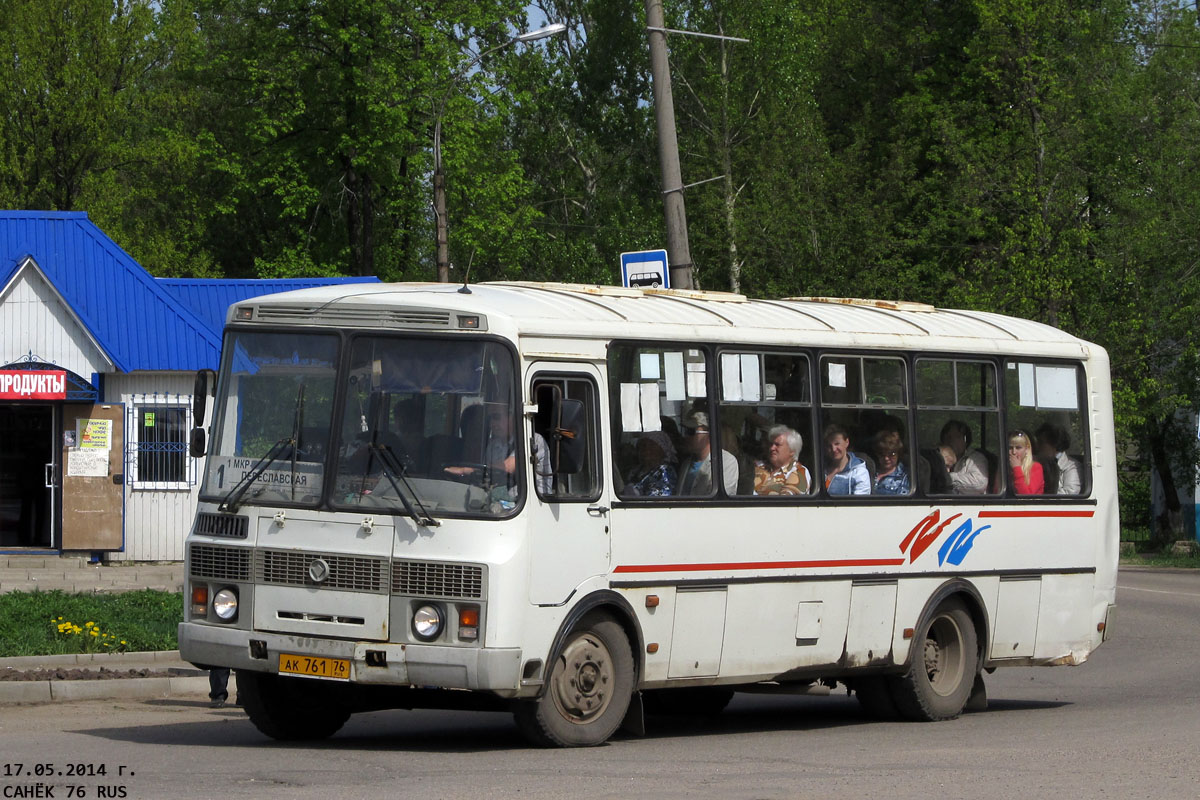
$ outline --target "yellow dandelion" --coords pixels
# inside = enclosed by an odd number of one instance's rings
[[[93,629],[90,633],[91,636],[95,637],[99,637],[99,631],[95,629]]]
[[[95,623],[91,621],[90,621],[85,624],[85,627],[89,628],[93,627]]]
[[[124,640],[121,640],[120,643],[122,645],[124,645],[128,643]]]

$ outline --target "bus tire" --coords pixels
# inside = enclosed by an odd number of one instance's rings
[[[318,680],[285,677],[270,673],[239,670],[237,676],[238,699],[251,721],[260,732],[276,740],[291,741],[324,739],[338,731],[350,716],[348,705],[338,690],[342,687]]]
[[[623,628],[607,614],[588,614],[566,638],[550,669],[546,686],[539,698],[519,702],[513,714],[523,735],[533,743],[542,746],[572,747],[593,746],[604,743],[620,726],[629,706],[634,686],[634,667],[631,647]]]
[[[972,618],[960,599],[952,598],[942,603],[917,632],[908,670],[902,675],[888,678],[892,697],[901,716],[916,721],[935,721],[953,719],[960,715],[970,695],[978,671],[979,657],[976,632]]]
[[[863,678],[856,679],[854,683],[854,693],[860,705],[866,714],[873,719],[887,721],[899,719],[900,714],[892,694],[892,690],[887,676],[871,676]]]

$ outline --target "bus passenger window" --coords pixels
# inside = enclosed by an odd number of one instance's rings
[[[829,495],[853,497],[872,495],[908,496],[914,489],[914,464],[909,446],[909,409],[905,362],[898,358],[839,355],[823,356],[820,362],[821,446],[822,461],[819,477]]]
[[[708,362],[704,351],[693,347],[649,347],[615,344],[610,347],[608,359],[610,400],[613,411],[613,458],[616,469],[617,496],[623,498],[709,497],[723,489],[728,495],[736,492],[740,470],[735,455],[716,443],[723,434],[713,426],[708,403]]]
[[[721,448],[736,460],[739,469],[736,493],[741,496],[768,497],[792,497],[809,495],[813,490],[814,448],[812,442],[812,398],[808,357],[803,354],[768,352],[725,352],[720,355],[721,402],[719,408]]]
[[[1006,411],[1009,429],[1025,432],[1031,444],[1031,458],[1043,475],[1044,494],[1074,496],[1086,493],[1089,475],[1085,444],[1086,416],[1083,404],[1083,373],[1079,364],[1039,363],[1011,360],[1005,366]]]
[[[926,494],[954,494],[975,495],[996,494],[1004,491],[1007,459],[1000,422],[995,367],[990,362],[949,359],[918,358],[915,363],[915,395],[918,456],[925,461],[922,473],[928,468],[929,478],[920,487]]]

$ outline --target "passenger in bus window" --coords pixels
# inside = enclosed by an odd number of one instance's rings
[[[674,447],[668,434],[662,431],[643,433],[637,441],[636,448],[639,463],[627,480],[625,491],[633,496],[652,497],[662,497],[671,496],[678,482],[678,476],[674,465],[677,457]]]
[[[685,416],[683,430],[685,447],[689,452],[689,459],[682,464],[680,470],[678,495],[707,496],[713,493],[711,445],[711,432],[707,413],[703,411],[694,411]],[[722,477],[725,490],[730,496],[736,493],[739,475],[739,468],[736,460],[732,453],[722,450]]]
[[[873,493],[891,495],[908,495],[911,491],[911,480],[903,462],[904,448],[899,432],[885,429],[875,435],[873,449],[877,465]]]
[[[1046,422],[1035,432],[1037,453],[1041,457],[1057,466],[1058,475],[1053,487],[1048,485],[1047,490],[1054,488],[1056,494],[1065,495],[1075,495],[1081,493],[1082,483],[1079,463],[1066,452],[1070,446],[1070,436],[1064,428],[1051,422]]]
[[[798,462],[798,457],[803,445],[802,437],[798,432],[788,426],[778,425],[771,428],[768,432],[769,445],[766,461],[756,462],[753,494],[762,496],[773,495],[798,495],[807,494],[811,485],[811,476],[806,467]]]
[[[828,424],[823,431],[823,439],[825,456],[824,481],[828,492],[833,495],[866,495],[871,493],[871,482],[866,463],[851,450],[851,443],[845,429],[836,424]]]
[[[1018,430],[1010,433],[1008,440],[1009,463],[1012,470],[1014,487],[1017,494],[1044,494],[1044,480],[1042,466],[1033,459],[1032,444],[1028,435],[1024,432]]]
[[[958,494],[984,494],[988,486],[989,471],[986,455],[971,447],[971,431],[967,424],[959,420],[950,420],[943,427],[940,434],[940,444],[950,447],[955,455],[956,460],[949,476],[952,492]]]

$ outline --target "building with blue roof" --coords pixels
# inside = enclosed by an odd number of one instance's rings
[[[88,552],[113,560],[182,560],[184,538],[194,512],[199,469],[186,450],[195,370],[217,368],[226,311],[230,305],[253,296],[340,283],[378,282],[377,278],[311,278],[268,280],[156,279],[81,212],[0,211],[0,552]]]

